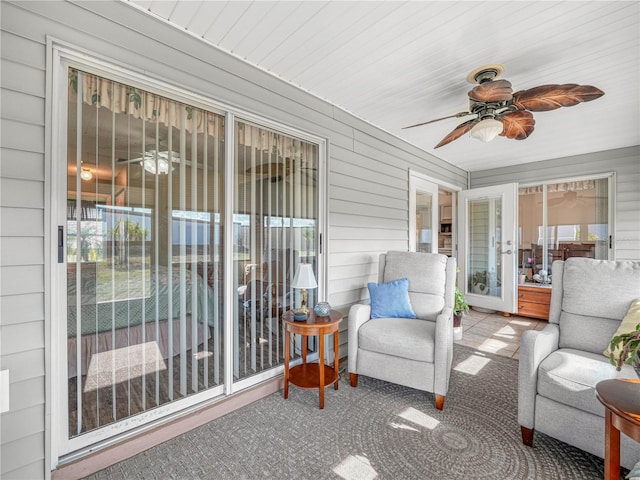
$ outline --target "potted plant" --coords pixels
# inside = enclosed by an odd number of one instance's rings
[[[614,336],[610,342],[609,351],[610,351],[609,358],[612,365],[616,366],[616,370],[620,371],[624,363],[628,364],[632,366],[640,378],[640,323],[636,325],[634,331]]]
[[[464,296],[457,286],[456,286],[454,294],[453,319],[454,335],[454,339],[458,340],[462,338],[462,327],[461,323],[462,319],[462,316],[469,312],[470,307],[466,300]]]

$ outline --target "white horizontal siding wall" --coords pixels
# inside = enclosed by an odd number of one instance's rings
[[[53,319],[46,317],[45,292],[45,230],[50,221],[46,216],[45,115],[46,40],[48,35],[154,77],[161,78],[190,91],[329,139],[328,238],[328,302],[346,314],[350,305],[367,297],[365,284],[376,278],[378,254],[390,249],[408,249],[408,168],[458,186],[466,185],[466,173],[301,90],[119,2],[4,2],[0,3],[1,29],[1,116],[2,136],[0,174],[0,270],[1,334],[0,368],[11,371],[11,410],[0,417],[1,466],[0,478],[36,478],[49,476],[47,415],[53,413],[45,402],[50,349],[46,330]],[[341,355],[346,355],[346,321],[342,322]]]
[[[539,181],[546,181],[612,172],[616,172],[614,254],[616,260],[640,260],[640,146],[624,148],[533,163],[525,165],[471,172],[471,188],[514,182],[527,183]]]

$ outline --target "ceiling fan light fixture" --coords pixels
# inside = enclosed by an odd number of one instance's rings
[[[93,175],[91,171],[87,168],[82,168],[81,170],[80,177],[82,180],[87,181],[91,180],[93,177]]]
[[[489,142],[492,140],[503,131],[503,124],[499,121],[491,118],[487,118],[482,120],[473,127],[469,132],[472,137],[485,142]]]
[[[180,157],[176,152],[162,151],[156,151],[155,149],[151,149],[144,152],[143,158],[140,161],[140,165],[143,166],[144,170],[152,174],[169,174],[169,158],[174,163],[180,163]]]

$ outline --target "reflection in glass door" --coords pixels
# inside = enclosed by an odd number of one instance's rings
[[[428,180],[415,172],[411,172],[410,176],[409,209],[409,250],[413,251],[431,253],[437,252],[438,242],[438,234],[439,230],[438,225],[439,210],[438,205],[438,185]]]
[[[221,188],[224,170],[224,116],[70,68],[68,89],[66,245],[67,295],[66,353],[67,427],[68,439],[73,439],[73,448],[102,439],[94,432],[143,414],[222,385],[222,306],[223,196]]]
[[[433,243],[435,235],[432,226],[432,215],[434,199],[432,194],[428,192],[424,192],[418,191],[416,195],[416,252],[433,252]]]
[[[497,297],[501,297],[502,273],[502,256],[500,252],[502,239],[500,225],[501,225],[502,201],[500,197],[469,200],[468,208],[468,234],[469,242],[467,252],[467,289],[472,293]]]

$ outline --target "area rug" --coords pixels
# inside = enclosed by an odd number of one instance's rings
[[[361,376],[357,389],[348,385],[348,374],[342,371],[339,389],[326,388],[325,410],[318,410],[318,392],[291,387],[288,401],[280,393],[274,394],[100,472],[91,477],[98,479],[168,479],[336,479],[353,480],[382,479],[472,479],[476,480],[531,479],[603,479],[603,460],[552,438],[536,432],[533,449],[522,444],[517,419],[517,361],[455,345],[453,367],[449,391],[442,411],[435,410],[432,394]]]

